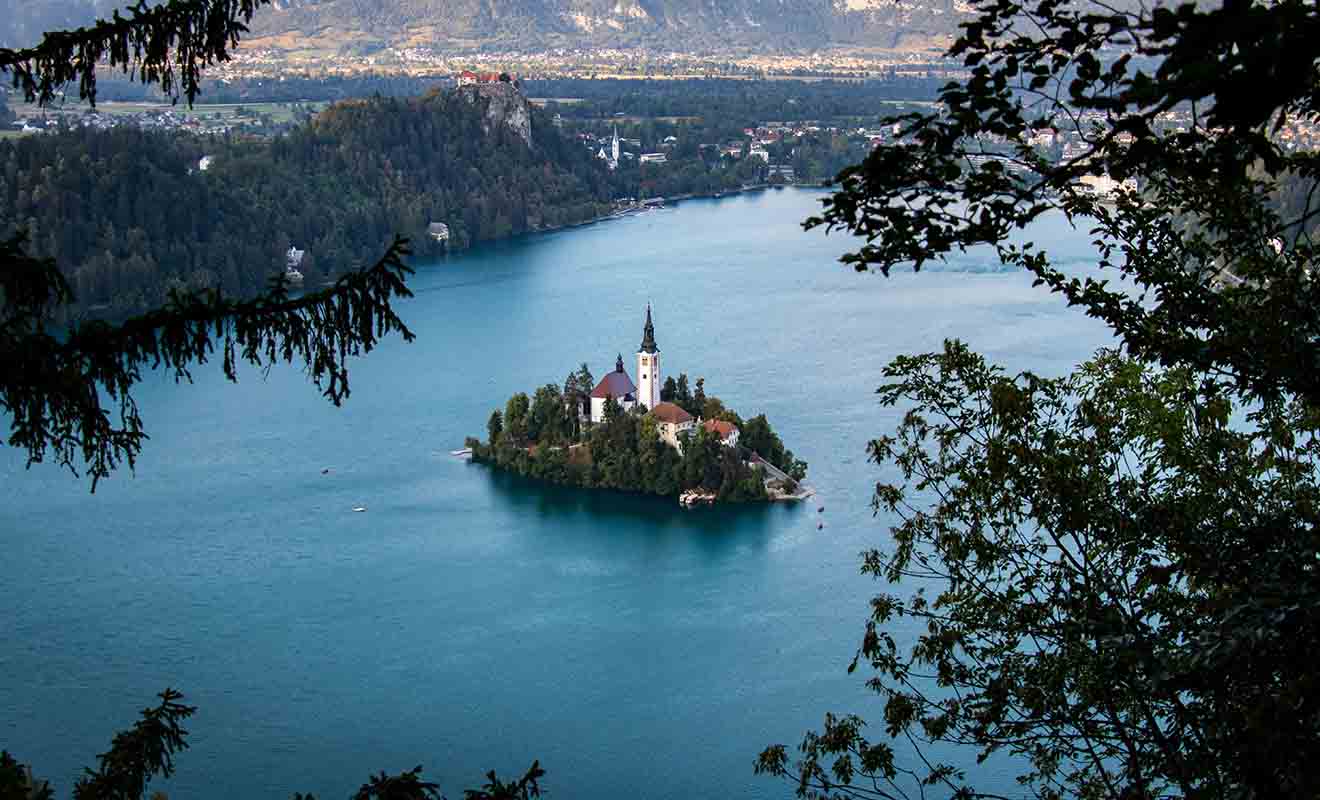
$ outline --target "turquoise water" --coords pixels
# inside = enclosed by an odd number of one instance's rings
[[[348,797],[370,772],[424,766],[452,798],[492,768],[512,775],[539,757],[549,798],[775,798],[792,796],[786,787],[751,773],[755,754],[770,742],[796,743],[829,709],[879,717],[878,703],[845,668],[860,639],[872,582],[858,575],[858,551],[885,542],[885,520],[871,517],[869,491],[884,474],[865,459],[865,441],[894,427],[894,414],[874,402],[882,366],[894,355],[935,349],[955,335],[1009,368],[1058,373],[1111,340],[1102,327],[976,253],[922,274],[858,275],[834,260],[851,242],[799,229],[820,195],[789,190],[704,201],[420,264],[403,315],[419,336],[411,346],[395,340],[354,366],[352,398],[339,410],[323,401],[297,370],[249,371],[232,387],[213,369],[200,369],[192,386],[153,376],[138,394],[151,437],[134,476],[119,474],[89,496],[87,485],[48,465],[25,471],[18,453],[0,452],[5,501],[0,507],[0,742],[67,793],[78,772],[165,686],[180,688],[200,709],[189,725],[192,745],[166,788],[172,798]],[[599,378],[620,351],[630,363],[651,301],[665,371],[706,377],[707,390],[746,415],[764,412],[810,469],[820,499],[807,506],[681,511],[672,502],[620,495],[577,494],[498,475],[448,456],[512,392],[555,381],[585,359]],[[1057,219],[1039,224],[1032,238],[1084,269],[1088,239]]]

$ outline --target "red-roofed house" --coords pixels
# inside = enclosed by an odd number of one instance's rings
[[[726,420],[709,419],[702,422],[702,426],[709,432],[717,435],[724,446],[732,447],[737,445],[740,431],[736,426]]]
[[[478,82],[478,76],[473,72],[469,70],[464,70],[457,75],[457,85],[461,86],[474,84]]]
[[[666,401],[658,403],[650,413],[657,421],[657,427],[660,439],[681,451],[681,434],[692,430],[695,426],[695,421],[691,414],[679,406],[671,402]]]

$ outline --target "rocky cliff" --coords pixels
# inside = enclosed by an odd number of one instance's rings
[[[502,81],[458,87],[456,91],[458,97],[467,103],[484,105],[483,118],[483,130],[488,134],[500,125],[505,125],[525,141],[529,147],[533,145],[531,127],[531,104],[514,84]]]

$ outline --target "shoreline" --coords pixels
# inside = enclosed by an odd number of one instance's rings
[[[625,496],[656,498],[662,500],[676,500],[679,506],[687,511],[702,506],[724,508],[770,506],[778,504],[800,504],[816,494],[814,487],[801,483],[798,492],[768,491],[766,499],[756,501],[722,501],[710,490],[685,490],[672,494],[658,494],[638,489],[629,489],[601,486],[582,486],[524,474],[486,459],[476,458],[472,452],[461,455],[455,450],[449,454],[469,465],[477,465],[499,473],[513,476],[547,486],[551,486],[571,491],[592,494],[598,493]]]
[[[582,221],[538,228],[501,239],[486,240],[461,249],[449,251],[448,255],[460,256],[479,247],[512,242],[525,238],[575,229],[626,217],[644,211],[667,207],[671,204],[676,205],[687,200],[706,199],[721,199],[725,197],[760,192],[777,188],[820,191],[829,187],[825,184],[777,184],[761,183],[743,186],[714,193],[690,193],[666,197],[652,198],[653,205],[640,205],[617,210]]]

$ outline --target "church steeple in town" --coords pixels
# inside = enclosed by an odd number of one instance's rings
[[[647,308],[646,323],[645,321],[643,339],[639,349],[640,352],[655,353],[658,351],[654,336],[654,329],[652,321],[650,304],[648,303]]]
[[[621,356],[621,354],[619,354],[616,359],[616,363],[615,372],[624,372],[624,368]]]

